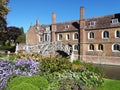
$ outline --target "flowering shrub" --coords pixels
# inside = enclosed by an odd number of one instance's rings
[[[44,69],[44,72],[50,72],[48,73],[58,72],[62,72],[68,70],[72,69],[71,68],[71,63],[68,59],[64,58],[43,58],[45,59],[41,60],[40,66]]]
[[[11,77],[12,75],[21,76],[30,76],[35,75],[39,72],[37,71],[40,71],[40,67],[39,69],[38,66],[39,62],[34,61],[30,59],[28,60],[19,59],[17,60],[12,62],[10,61],[1,61],[0,64],[0,90],[2,90],[3,87],[6,87],[7,83],[7,82]]]

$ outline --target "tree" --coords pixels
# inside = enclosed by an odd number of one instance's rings
[[[7,33],[8,39],[9,41],[13,41],[14,39],[14,43],[20,34],[21,36],[21,33],[20,28],[13,26],[7,28]]]
[[[9,0],[0,0],[0,16],[4,17],[8,14],[9,10],[9,7],[7,5]]]
[[[20,28],[21,34],[21,35],[17,37],[16,42],[17,43],[25,43],[26,39],[26,35],[24,33],[24,28],[22,27]]]
[[[8,6],[7,8],[8,0],[0,0],[0,42],[5,43],[6,39],[7,39],[6,32],[7,28],[7,24],[5,16],[8,14],[9,10]]]

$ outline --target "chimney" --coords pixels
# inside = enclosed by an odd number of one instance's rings
[[[84,6],[80,7],[80,20],[83,20],[84,18],[84,7],[82,7]]]
[[[56,24],[56,14],[54,13],[52,13],[52,24]]]

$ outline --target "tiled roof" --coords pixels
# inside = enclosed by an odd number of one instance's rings
[[[79,20],[74,21],[66,22],[61,23],[57,23],[56,25],[57,31],[56,32],[66,31],[79,30]]]
[[[98,29],[107,28],[116,27],[120,26],[120,14],[116,14],[112,15],[109,15],[101,17],[92,18],[88,19],[85,20],[85,29]],[[119,23],[115,24],[112,23],[112,19],[115,19],[118,18]],[[90,25],[90,21],[95,21],[95,25],[91,26]]]

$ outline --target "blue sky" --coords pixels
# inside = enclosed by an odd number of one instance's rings
[[[40,22],[40,24],[51,24],[52,20],[51,18],[52,16],[52,12],[56,12],[57,22],[62,22],[74,20],[78,20],[80,15],[80,6],[84,6],[85,8],[85,18],[90,18],[94,17],[103,16],[116,13],[120,13],[120,0],[10,0],[9,4],[8,5],[10,8],[12,10],[8,13],[7,18],[8,26],[10,26],[23,27],[25,32],[28,30],[31,23],[34,25],[36,21],[37,18],[39,18]]]

